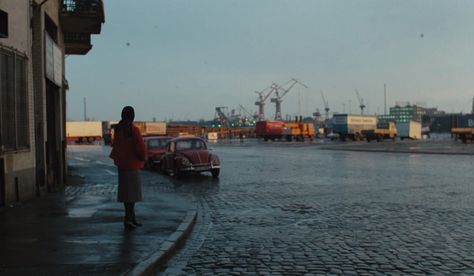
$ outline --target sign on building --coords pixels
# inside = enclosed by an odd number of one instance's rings
[[[62,87],[62,81],[63,59],[62,50],[46,32],[45,34],[46,39],[45,43],[45,47],[46,77],[51,81],[60,87]]]

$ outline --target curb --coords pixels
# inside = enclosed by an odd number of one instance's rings
[[[188,211],[184,219],[175,232],[171,235],[161,244],[160,248],[153,253],[147,258],[140,262],[136,265],[130,270],[121,275],[152,275],[155,271],[156,267],[163,264],[169,258],[178,250],[180,244],[184,242],[191,233],[196,221],[197,211],[193,210],[194,211]]]

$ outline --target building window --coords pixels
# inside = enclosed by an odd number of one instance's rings
[[[8,151],[29,148],[29,120],[27,78],[27,62],[26,58],[15,53],[0,49],[0,139],[0,151]]]

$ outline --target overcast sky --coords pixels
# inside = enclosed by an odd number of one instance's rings
[[[323,90],[332,111],[359,113],[357,98],[353,89],[357,88],[367,105],[367,113],[380,113],[384,112],[383,87],[386,82],[388,107],[399,101],[422,102],[450,112],[470,112],[474,88],[474,1],[453,1],[421,0],[417,1],[287,0],[112,0],[106,2],[106,21],[99,36],[93,36],[93,49],[85,56],[68,56],[66,73],[70,86],[68,94],[68,119],[77,120],[83,118],[83,98],[87,98],[87,115],[98,120],[117,120],[124,105],[134,105],[139,120],[164,120],[213,119],[216,105],[238,109],[239,103],[252,113],[257,111],[255,91],[264,89],[273,82],[282,84],[295,77],[310,87],[306,89],[296,86],[285,96],[282,106],[283,114],[310,115],[316,108],[325,109],[320,96]],[[266,105],[266,117],[273,117],[274,105],[268,101]]]

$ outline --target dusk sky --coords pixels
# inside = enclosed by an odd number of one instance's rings
[[[262,90],[274,82],[282,84],[295,77],[307,85],[307,89],[296,86],[285,96],[282,106],[283,114],[310,116],[316,108],[325,109],[320,96],[323,90],[332,111],[359,113],[358,104],[354,88],[358,90],[368,106],[366,113],[384,113],[383,88],[387,83],[387,103],[390,107],[397,101],[422,102],[449,112],[470,112],[474,93],[474,1],[440,1],[434,0],[402,1],[273,0],[112,0],[105,1],[106,21],[99,36],[93,36],[93,47],[87,56],[67,56],[66,74],[70,87],[68,94],[68,120],[83,120],[83,98],[87,97],[87,116],[99,120],[118,120],[124,104],[136,107],[137,120],[176,120],[213,119],[216,105],[238,109],[239,103],[253,113],[257,110],[255,90]],[[274,105],[268,100],[265,113],[268,118],[274,116]]]

